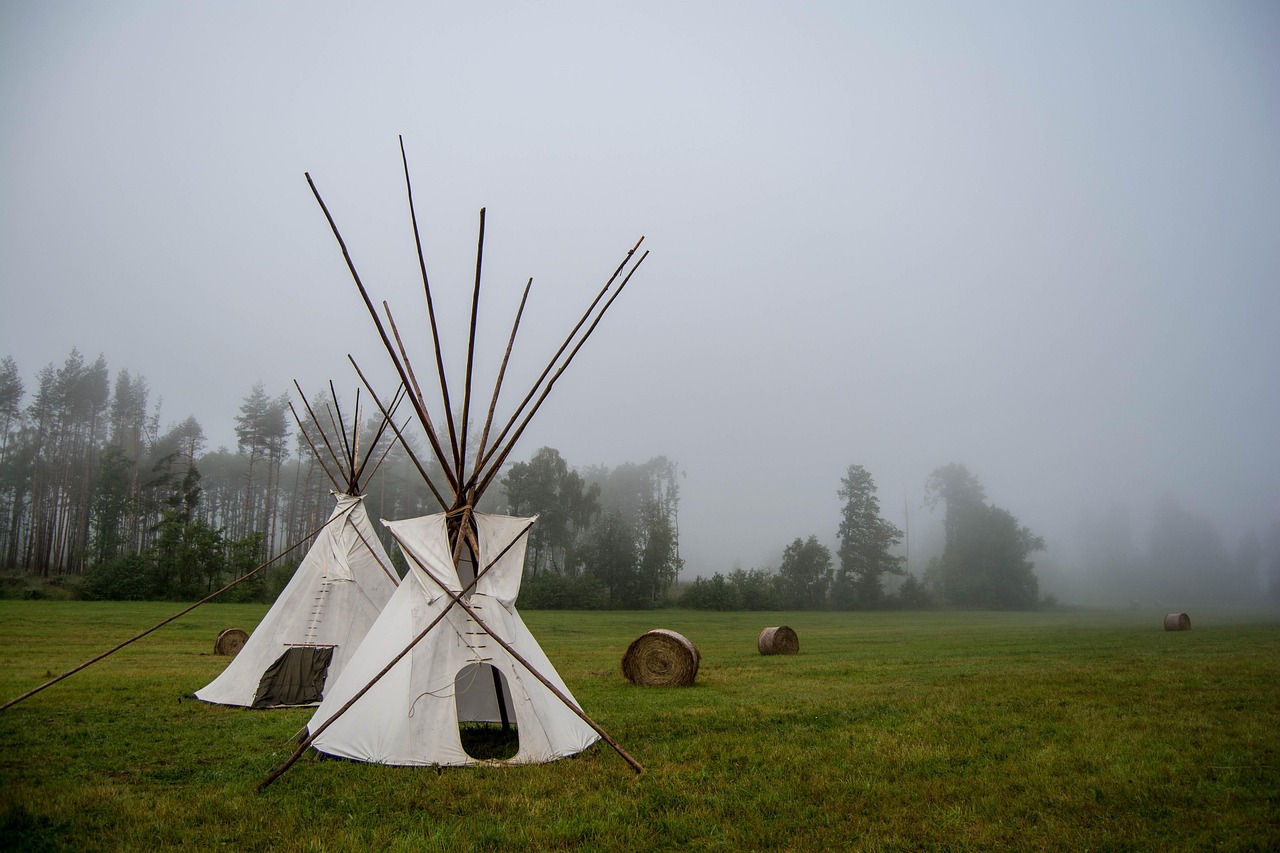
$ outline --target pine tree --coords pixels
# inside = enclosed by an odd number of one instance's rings
[[[838,553],[840,565],[833,588],[833,603],[840,609],[876,609],[884,604],[883,579],[885,575],[902,575],[904,558],[890,553],[890,549],[902,541],[903,531],[881,517],[875,484],[870,474],[861,465],[850,465],[837,495],[845,501],[839,531],[840,543]]]

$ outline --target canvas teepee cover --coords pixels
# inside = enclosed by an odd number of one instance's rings
[[[291,579],[239,654],[215,680],[194,695],[205,702],[258,708],[317,704],[326,688],[343,671],[366,634],[396,590],[397,583],[391,563],[374,532],[360,496],[338,494],[333,514]]]
[[[406,577],[311,720],[309,729],[315,732],[380,672],[393,657],[447,609],[444,619],[364,695],[320,733],[312,745],[321,752],[351,759],[398,765],[464,765],[478,763],[462,748],[459,726],[466,722],[498,722],[506,718],[516,726],[520,747],[509,763],[544,762],[580,753],[600,737],[511,654],[504,649],[461,607],[452,606],[444,588],[459,595],[473,580],[474,564],[462,562],[462,578],[454,567],[445,513],[402,521],[385,522],[410,563]],[[478,513],[473,514],[479,546],[478,566],[488,568],[463,600],[484,623],[572,702],[573,698],[514,607],[521,580],[526,543],[523,533],[531,520]],[[494,563],[495,557],[514,540],[515,544]],[[503,693],[504,708],[498,707],[498,687]]]

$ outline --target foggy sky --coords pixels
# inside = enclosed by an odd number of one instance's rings
[[[386,359],[302,173],[311,172],[368,284],[419,342],[414,363],[431,362],[396,138],[404,134],[433,285],[452,326],[452,364],[461,367],[479,208],[486,207],[485,363],[492,372],[525,279],[535,286],[515,357],[530,380],[619,259],[642,234],[651,255],[520,444],[517,460],[549,444],[574,465],[615,465],[667,454],[686,472],[680,521],[687,576],[770,564],[794,537],[835,538],[840,477],[851,462],[872,472],[886,516],[922,542],[937,519],[919,506],[927,473],[952,461],[969,466],[991,498],[1049,541],[1048,559],[1069,566],[1079,518],[1088,507],[1129,507],[1140,515],[1165,498],[1213,518],[1229,539],[1280,518],[1280,7],[1268,2],[1147,3],[398,3],[9,3],[0,8],[0,355],[13,355],[27,380],[74,348],[147,378],[166,426],[195,414],[214,447],[234,444],[232,417],[256,381],[272,392],[358,385],[346,354],[385,373]]]

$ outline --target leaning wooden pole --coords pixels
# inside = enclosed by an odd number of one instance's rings
[[[413,197],[413,193],[403,136],[399,136],[399,140],[408,202],[418,261],[423,284],[426,304],[431,331],[442,400],[448,427],[451,435],[456,435],[449,390],[443,359],[443,351],[422,245]],[[442,455],[439,459],[443,465],[445,460]]]
[[[401,363],[365,288],[338,228],[309,174],[303,173],[338,243],[346,264],[387,351],[403,384],[408,388],[411,384],[404,367]],[[418,418],[425,425],[429,419],[422,402],[410,396]],[[428,431],[428,436],[434,451],[441,460],[448,458],[432,432]],[[456,492],[461,485],[454,480],[453,472],[446,467],[444,473],[450,481],[450,487]]]
[[[315,444],[308,433],[291,401],[289,407],[302,436],[311,449],[316,460],[323,472],[330,481],[335,490],[342,490],[348,492],[352,487],[350,483],[344,484],[339,483],[338,479],[330,472]]]
[[[351,444],[352,448],[351,465],[351,470],[354,471],[357,465],[357,461],[360,457],[361,420],[360,397],[360,390],[357,386],[353,407],[353,419],[351,427]]]
[[[337,393],[332,380],[330,380],[331,404],[330,417],[333,428],[338,437],[341,441],[345,456],[346,470],[354,470],[354,452],[351,444],[348,439],[346,431],[346,418],[342,412]]]
[[[475,272],[468,338],[466,363],[464,376],[463,403],[456,461],[459,482],[465,478],[466,449],[469,423],[473,373],[479,305],[481,289],[486,215],[486,209],[481,207],[479,217],[479,231],[477,244]]]
[[[435,427],[429,416],[424,397],[406,348],[400,335],[393,314],[387,301],[383,299],[382,304],[383,310],[389,324],[407,374],[412,384],[412,392],[416,397],[423,411],[427,413],[427,421],[422,424],[427,433],[435,434]]]
[[[589,338],[603,318],[604,314],[624,290],[631,277],[647,257],[647,252],[640,257],[613,294],[600,310],[593,321],[555,373],[548,381],[538,399],[530,409],[518,429],[514,432],[477,486],[476,490],[482,493],[498,473],[501,467],[528,425],[543,403],[559,378],[565,371]]]
[[[543,382],[554,369],[560,358],[573,342],[578,333],[591,317],[595,309],[631,260],[645,238],[641,237],[637,242],[626,254],[623,260],[608,279],[571,330],[559,348],[549,361],[524,398],[512,414],[485,457],[478,460],[468,487],[473,485],[478,478],[479,472],[489,464],[489,459],[505,441],[507,435],[519,419],[525,408],[537,394]]]
[[[533,281],[531,276],[525,287],[513,322],[511,331],[497,375],[493,392],[476,454],[477,465],[487,449],[489,436],[506,371],[519,327]],[[477,478],[473,477],[467,482],[474,483]]]
[[[363,488],[362,483],[367,482],[364,473],[372,458],[376,448],[387,432],[388,426],[392,426],[394,438],[389,441],[369,475],[369,480],[374,475],[391,449],[399,441],[391,421],[404,397],[406,391],[401,385],[397,390],[390,404],[389,413],[384,417],[375,433],[369,446],[369,451],[360,462],[360,466],[353,474],[353,482],[357,484],[357,489],[362,492]]]
[[[394,586],[398,587],[401,581],[401,579],[392,568],[386,565],[378,554],[379,549],[375,549],[368,541],[363,533],[355,523],[351,521],[349,512],[347,515],[347,522],[369,554],[384,572],[391,581]]]
[[[332,516],[323,524],[285,550],[224,587],[155,625],[55,678],[1,705],[1,712],[105,658],[186,614],[253,576],[295,549],[323,530],[337,516]]]
[[[407,454],[442,509],[450,509],[450,503],[445,499],[415,455],[410,445],[404,438],[402,431],[391,422],[392,429]],[[387,408],[383,404],[367,379],[352,356],[348,353],[348,358],[359,377],[369,391],[379,409],[390,422]]]
[[[340,470],[342,466],[341,459],[329,441],[328,436],[308,400],[299,383],[294,379],[295,386],[313,423],[319,431],[332,460]],[[301,430],[305,431],[302,424],[295,411],[295,418]],[[317,452],[316,457],[320,458]]]
[[[391,450],[400,439],[400,430],[393,428],[393,432],[394,438],[388,441],[369,475],[369,481],[375,475],[383,462]],[[370,456],[366,456],[365,461],[361,468],[361,473],[372,457],[372,450]],[[368,481],[359,484],[358,493],[363,493],[363,489]],[[376,442],[370,447],[376,447]],[[406,419],[405,426],[409,423]],[[378,436],[381,437],[381,431]]]

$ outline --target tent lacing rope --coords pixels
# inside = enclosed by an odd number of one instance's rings
[[[411,703],[407,716],[411,719],[414,715],[416,703],[424,697],[429,696],[436,698],[455,698],[458,692],[465,692],[471,688],[480,672],[480,665],[486,662],[478,659],[466,665],[471,668],[470,676],[465,687],[458,691],[456,674],[450,681],[449,686],[445,687],[427,690],[417,695]]]

